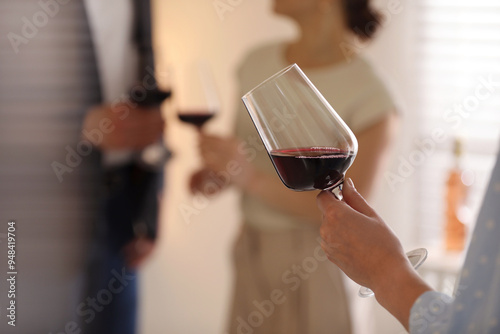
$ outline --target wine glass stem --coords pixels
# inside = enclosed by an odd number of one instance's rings
[[[343,182],[344,182],[343,179],[340,183],[330,190],[336,198],[336,199],[341,200],[343,200],[342,190]]]

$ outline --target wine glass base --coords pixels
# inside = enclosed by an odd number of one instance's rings
[[[419,248],[414,250],[413,250],[406,253],[407,256],[414,269],[418,269],[425,260],[426,260],[428,253],[427,249],[423,248]],[[366,298],[374,296],[374,292],[370,289],[365,287],[360,287],[359,292],[358,290],[358,295],[363,298]]]

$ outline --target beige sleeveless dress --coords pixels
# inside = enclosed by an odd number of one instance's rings
[[[279,210],[255,197],[244,193],[241,202],[244,222],[241,232],[235,243],[233,257],[235,273],[235,281],[229,317],[229,333],[303,334],[308,333],[321,334],[352,333],[348,303],[340,270],[326,259],[319,242],[319,229],[309,222]],[[392,99],[381,80],[367,61],[361,58],[356,58],[343,64],[304,72],[356,134],[374,124],[396,108]],[[254,51],[246,58],[238,73],[243,95],[268,77],[287,66],[283,56],[284,44],[273,44]],[[257,168],[278,178],[273,166],[243,105],[239,103],[236,125],[236,135],[246,143],[245,150]]]

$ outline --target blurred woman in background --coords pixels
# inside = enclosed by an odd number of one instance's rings
[[[319,243],[319,227],[321,223],[321,214],[316,205],[316,192],[292,192],[281,183],[250,119],[240,101],[236,123],[236,137],[223,137],[200,134],[200,144],[204,167],[193,175],[190,186],[193,192],[202,192],[210,184],[236,185],[242,192],[241,206],[243,217],[243,227],[235,245],[233,257],[236,276],[229,320],[229,333],[318,333],[351,333],[351,322],[347,298],[340,270],[326,260]],[[389,144],[394,135],[397,116],[395,104],[384,84],[368,62],[354,51],[360,40],[371,40],[380,23],[378,14],[371,8],[368,0],[274,0],[274,12],[292,19],[298,26],[301,33],[296,40],[275,43],[258,48],[250,53],[239,68],[238,75],[242,95],[289,64],[297,63],[353,131],[359,141],[359,151],[355,162],[347,174],[356,182],[359,193],[369,197],[384,165]],[[230,180],[216,178],[231,174]]]

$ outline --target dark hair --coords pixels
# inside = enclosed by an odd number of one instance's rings
[[[380,26],[380,22],[381,18],[379,13],[372,9],[369,3],[369,0],[343,0],[343,3],[346,15],[348,28],[363,40],[371,39],[373,37]]]

